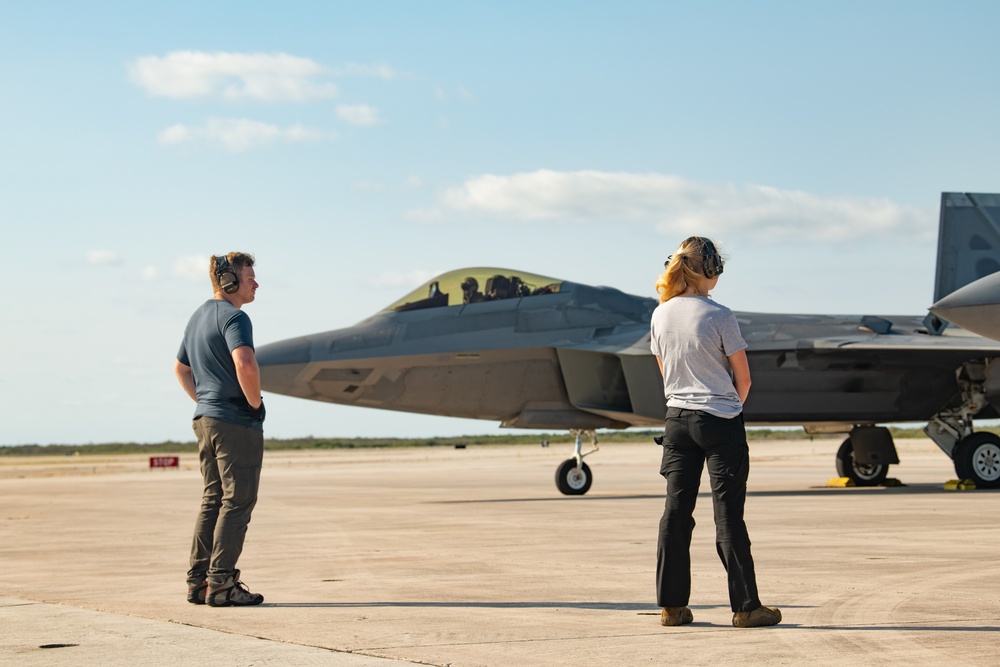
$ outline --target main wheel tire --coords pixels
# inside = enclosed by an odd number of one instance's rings
[[[558,490],[565,495],[584,495],[592,485],[593,478],[589,467],[584,461],[577,465],[577,461],[574,457],[563,462],[556,471],[555,479]]]
[[[839,476],[849,478],[858,486],[878,486],[884,483],[888,473],[889,466],[884,464],[858,464],[855,460],[853,444],[849,436],[839,448],[836,457],[836,468]]]
[[[955,446],[953,453],[953,460],[956,473],[961,480],[972,480],[978,488],[1000,488],[1000,436],[987,432],[976,432],[959,441]]]

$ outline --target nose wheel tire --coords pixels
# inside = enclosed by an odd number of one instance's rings
[[[584,462],[578,463],[575,458],[564,461],[556,471],[555,479],[558,490],[565,495],[583,495],[590,489],[593,479],[589,466]]]
[[[953,453],[953,460],[956,473],[960,479],[973,481],[978,488],[1000,488],[1000,436],[987,432],[976,432],[960,440],[955,446]]]
[[[851,479],[856,486],[878,486],[884,483],[888,473],[889,466],[885,464],[860,464],[855,460],[854,449],[851,439],[847,438],[840,447],[836,456],[836,468],[839,476]]]

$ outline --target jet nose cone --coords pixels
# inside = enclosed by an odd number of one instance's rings
[[[257,348],[255,355],[260,369],[261,387],[264,391],[295,396],[303,396],[303,388],[297,379],[311,361],[312,342],[306,336],[268,344]]]
[[[967,330],[1000,341],[1000,271],[979,279],[944,297],[931,306],[929,310],[938,316]]]

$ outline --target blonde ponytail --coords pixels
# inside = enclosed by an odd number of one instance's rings
[[[669,260],[663,273],[659,277],[655,285],[656,290],[659,295],[659,302],[663,303],[686,292],[689,288],[693,288],[698,293],[703,296],[708,296],[701,291],[706,279],[701,270],[705,248],[704,240],[700,237],[690,237],[684,240]]]

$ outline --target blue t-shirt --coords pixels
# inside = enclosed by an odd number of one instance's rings
[[[198,308],[189,320],[177,357],[180,362],[191,367],[198,401],[194,417],[207,416],[231,423],[262,430],[262,425],[255,417],[238,381],[232,351],[241,346],[248,346],[253,349],[252,325],[248,315],[227,301],[212,299]]]

